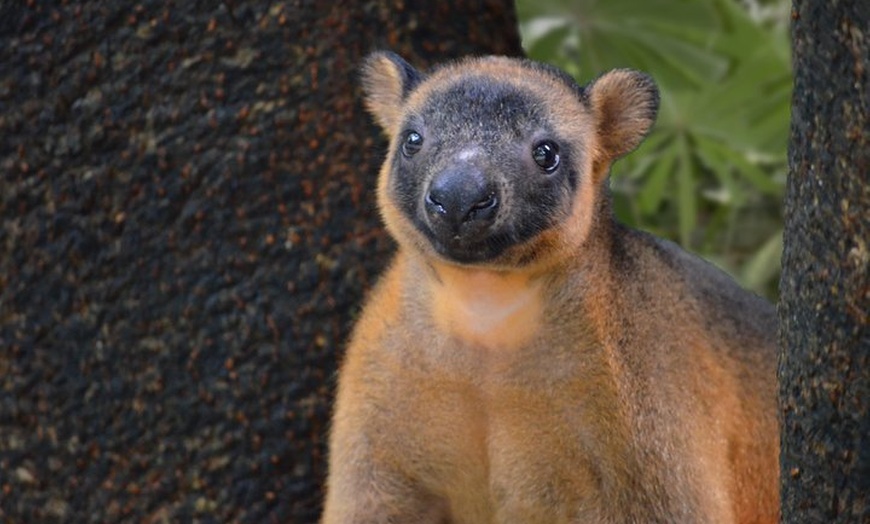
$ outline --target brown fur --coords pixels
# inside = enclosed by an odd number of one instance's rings
[[[368,105],[393,141],[379,180],[378,201],[388,228],[399,244],[398,253],[363,309],[341,369],[330,443],[330,467],[323,523],[467,523],[777,522],[778,518],[778,433],[775,409],[775,320],[771,305],[741,289],[717,269],[668,242],[622,227],[612,219],[605,181],[612,161],[636,147],[652,124],[657,103],[649,78],[627,70],[604,75],[579,94],[563,81],[514,59],[488,58],[463,61],[440,68],[407,90],[409,80],[392,55],[374,54],[363,69]],[[458,264],[438,254],[396,205],[390,176],[403,118],[414,113],[443,86],[472,73],[516,86],[533,96],[561,136],[575,137],[585,154],[575,159],[580,179],[559,223],[486,263]]]

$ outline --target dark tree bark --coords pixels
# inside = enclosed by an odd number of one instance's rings
[[[231,522],[314,522],[319,512],[329,406],[334,371],[358,301],[379,272],[390,248],[375,210],[373,183],[386,146],[361,108],[355,70],[361,57],[373,48],[393,48],[418,64],[470,53],[521,53],[512,2],[440,2],[418,9],[407,2],[371,1],[351,3],[254,1],[186,2],[146,0],[137,2],[4,2],[0,10],[0,421],[0,520],[16,522]]]
[[[816,0],[795,0],[793,7],[793,33],[795,80],[789,160],[790,169],[785,206],[785,231],[780,305],[781,351],[779,373],[782,414],[782,492],[783,522],[870,522],[870,342],[868,315],[870,308],[870,157],[870,3],[860,0],[833,3]]]

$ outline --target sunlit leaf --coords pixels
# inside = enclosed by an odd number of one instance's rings
[[[762,290],[779,272],[783,246],[782,241],[783,230],[778,230],[767,240],[749,260],[745,265],[741,275],[743,284],[751,289],[758,290]]]
[[[527,51],[530,56],[551,56],[559,52],[571,30],[566,24],[549,27],[546,31],[541,33],[539,37],[535,38]]]
[[[718,148],[709,139],[702,137],[696,137],[695,146],[695,153],[703,164],[706,169],[713,173],[722,186],[723,190],[727,193],[727,197],[721,199],[721,203],[739,206],[742,202],[742,191],[732,175],[733,167],[727,158],[723,157],[720,153]]]
[[[638,202],[640,209],[643,213],[652,213],[657,211],[665,195],[667,184],[673,177],[674,173],[673,168],[676,158],[676,151],[672,148],[663,153],[663,154],[653,166],[646,178],[643,190],[638,197]]]
[[[691,242],[691,235],[696,222],[697,200],[695,189],[695,181],[692,175],[691,158],[688,146],[685,137],[680,136],[677,141],[678,167],[677,171],[679,214],[679,237],[682,245],[689,246]]]

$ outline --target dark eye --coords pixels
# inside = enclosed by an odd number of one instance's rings
[[[406,157],[410,157],[417,153],[421,149],[423,142],[423,138],[417,131],[411,131],[406,134],[405,139],[401,147],[403,153]]]
[[[534,161],[545,171],[549,173],[553,172],[559,165],[560,159],[558,146],[553,141],[543,141],[534,147],[532,154]]]

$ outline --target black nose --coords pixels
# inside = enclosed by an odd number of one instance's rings
[[[480,230],[494,221],[499,205],[499,201],[494,184],[488,182],[485,176],[479,169],[469,166],[463,166],[446,170],[434,178],[425,197],[425,209],[430,222],[437,230],[445,230],[455,236]]]

